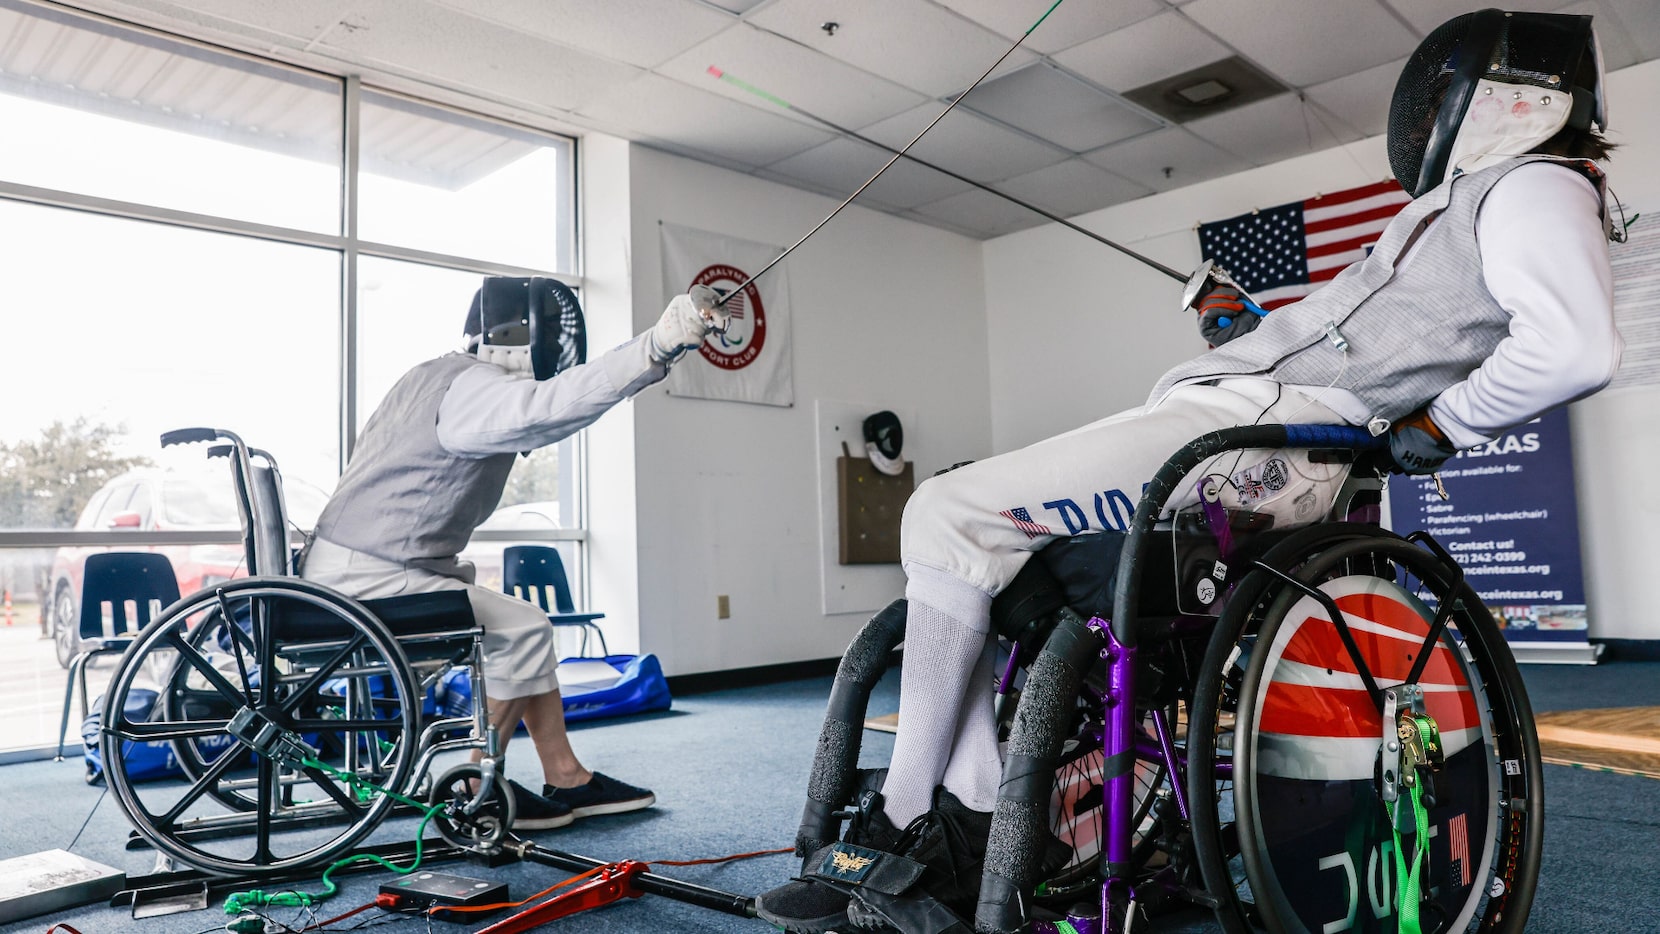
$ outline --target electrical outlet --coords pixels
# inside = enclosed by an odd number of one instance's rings
[[[730,618],[730,604],[729,595],[717,595],[717,619],[726,619]]]

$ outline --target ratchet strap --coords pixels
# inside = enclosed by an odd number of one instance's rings
[[[1429,861],[1428,809],[1423,800],[1423,775],[1419,770],[1432,768],[1440,758],[1441,743],[1438,728],[1431,717],[1401,710],[1397,720],[1401,742],[1400,776],[1408,794],[1396,798],[1390,817],[1395,850],[1394,857],[1396,872],[1396,909],[1399,934],[1422,934],[1420,919],[1423,880],[1420,873]],[[1410,802],[1415,831],[1413,859],[1408,870],[1400,827],[1403,805]]]

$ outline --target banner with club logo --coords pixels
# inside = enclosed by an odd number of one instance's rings
[[[793,406],[793,377],[787,264],[780,264],[724,304],[731,320],[724,334],[713,335],[697,353],[675,363],[665,383],[671,395],[785,406]],[[660,221],[664,294],[664,304],[698,284],[709,286],[725,297],[779,254],[783,248]]]

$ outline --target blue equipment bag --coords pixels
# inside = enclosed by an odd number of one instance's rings
[[[598,680],[585,679],[581,684],[561,684],[561,695],[566,722],[575,722],[670,709],[672,700],[660,663],[653,654],[639,655],[613,655],[602,658],[568,658],[561,661],[562,669],[582,663],[602,663],[610,667],[616,676]],[[469,672],[464,668],[458,668],[445,675],[438,684],[438,696],[441,709],[446,716],[465,716],[470,714],[472,694]]]
[[[144,781],[182,775],[170,741],[162,740],[143,742],[123,740],[121,753],[127,774],[132,781]],[[89,785],[103,781],[104,773],[101,727],[104,699],[101,695],[91,706],[91,712],[84,722],[81,731],[84,745],[85,779]],[[134,687],[128,692],[125,715],[130,722],[148,722],[158,699],[158,692]],[[216,751],[235,744],[235,739],[228,734],[195,740],[205,760],[214,760]]]

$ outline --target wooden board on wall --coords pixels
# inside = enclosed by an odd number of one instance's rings
[[[900,525],[905,503],[915,488],[913,464],[905,461],[901,474],[890,475],[877,470],[868,458],[843,455],[837,459],[838,496],[839,560],[842,565],[896,563],[900,561]]]

